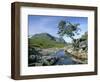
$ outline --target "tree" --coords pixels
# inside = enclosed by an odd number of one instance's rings
[[[69,37],[71,38],[73,43],[74,49],[77,49],[78,45],[77,47],[77,41],[74,37],[75,35],[79,35],[79,33],[78,33],[80,29],[79,28],[78,26],[81,25],[79,23],[75,24],[70,23],[72,22],[67,21],[67,22],[62,20],[62,21],[59,22],[58,26],[59,30],[58,33],[60,36],[64,36]]]
[[[83,49],[86,53],[88,50],[88,32],[86,32],[81,36],[80,41],[80,45],[79,45],[81,49]]]
[[[87,40],[88,36],[88,32],[85,32],[81,37],[82,39]]]

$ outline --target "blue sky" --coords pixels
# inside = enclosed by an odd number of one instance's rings
[[[75,38],[79,38],[80,36],[84,34],[84,32],[88,31],[88,18],[86,17],[76,17],[62,16],[43,16],[33,15],[29,15],[28,18],[28,27],[29,31],[28,29],[29,33],[29,36],[31,36],[38,33],[48,33],[56,37],[59,37],[58,33],[57,35],[58,30],[57,25],[58,27],[58,23],[62,20],[67,21],[69,21],[74,24],[75,23],[79,23],[80,24],[79,28],[81,29],[80,34],[81,35],[75,36]],[[65,36],[63,37],[66,42],[71,42],[71,39]]]

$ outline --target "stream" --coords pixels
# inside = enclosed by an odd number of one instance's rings
[[[65,65],[72,64],[76,64],[79,63],[75,61],[68,55],[70,54],[66,55],[68,54],[65,54],[64,50],[60,50],[53,55],[59,58],[59,59],[56,63],[56,65]]]

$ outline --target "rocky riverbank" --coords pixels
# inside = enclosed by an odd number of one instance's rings
[[[64,53],[70,53],[70,55],[73,59],[74,60],[79,62],[83,64],[87,64],[87,59],[88,61],[87,57],[88,59],[87,54],[87,53],[82,50],[76,51],[75,51],[72,49],[68,49],[64,51],[66,52]]]
[[[64,50],[64,48],[59,48],[61,49],[55,48],[51,48],[47,49],[40,50],[39,54],[40,53],[42,55],[30,55],[33,56],[31,59],[33,62],[30,63],[29,66],[44,66],[57,65],[63,65],[76,64],[82,64],[83,62],[76,58],[74,58],[76,57],[72,55]],[[36,61],[33,61],[34,60]]]

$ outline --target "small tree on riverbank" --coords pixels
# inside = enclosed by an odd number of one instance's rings
[[[73,45],[74,49],[74,50],[78,51],[79,47],[78,46],[77,41],[74,37],[75,35],[79,35],[79,30],[80,30],[78,26],[81,24],[76,23],[78,24],[72,24],[71,22],[67,21],[67,22],[62,20],[62,21],[59,22],[58,27],[59,31],[58,29],[58,33],[61,37],[62,36],[70,37],[72,40]]]

